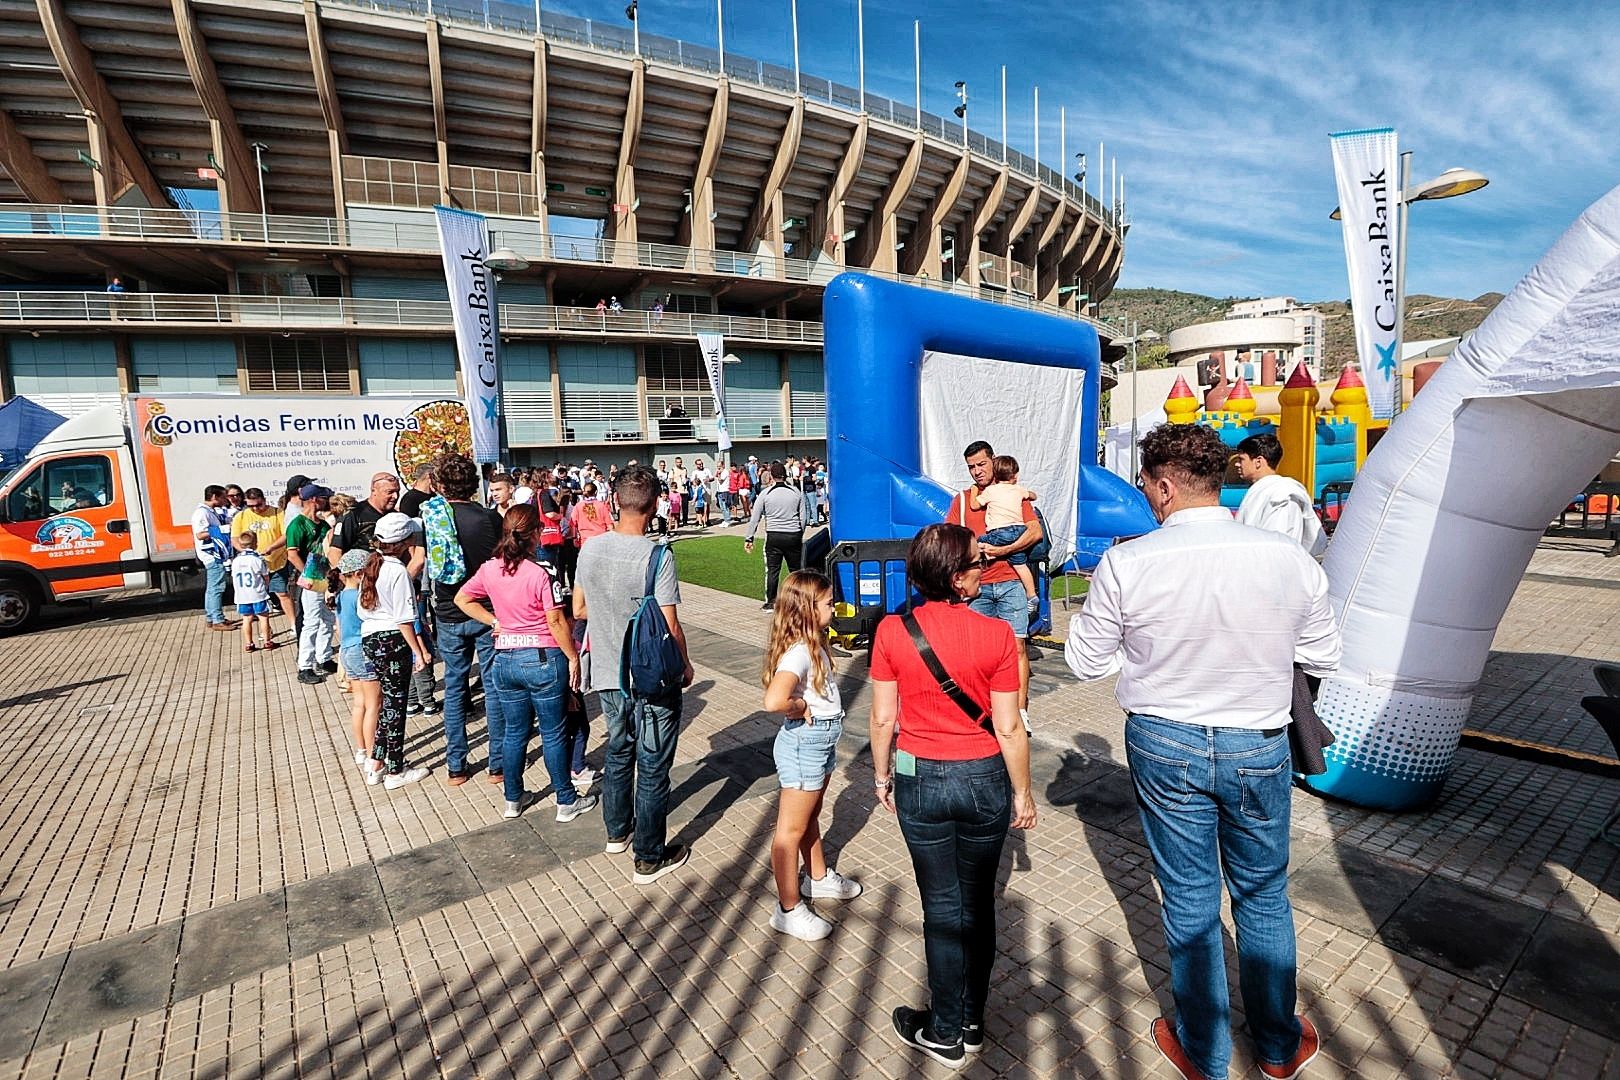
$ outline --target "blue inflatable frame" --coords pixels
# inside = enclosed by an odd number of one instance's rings
[[[1101,392],[1100,343],[1095,329],[1087,323],[846,272],[828,284],[824,298],[825,363],[828,427],[828,467],[836,493],[829,530],[831,543],[910,539],[923,527],[943,520],[955,493],[921,473],[921,373],[924,350],[1041,366],[1075,369],[1084,372],[1075,555],[1053,570],[1090,570],[1118,537],[1138,535],[1158,527],[1144,497],[1130,484],[1094,462]]]

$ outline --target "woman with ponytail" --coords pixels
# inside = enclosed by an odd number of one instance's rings
[[[493,628],[495,635],[494,688],[505,716],[504,748],[491,747],[492,772],[499,767],[504,782],[505,818],[515,818],[538,797],[523,788],[523,770],[532,733],[538,721],[544,762],[557,798],[556,820],[567,823],[597,806],[597,796],[580,793],[570,774],[571,743],[566,727],[566,700],[568,691],[579,687],[579,660],[565,608],[563,591],[554,566],[535,559],[543,521],[533,504],[513,504],[502,519],[502,537],[492,555],[458,591],[454,602],[467,616]],[[487,598],[493,609],[478,603]]]
[[[390,791],[427,777],[429,770],[423,767],[407,769],[404,762],[405,708],[410,673],[424,669],[431,657],[416,631],[417,606],[409,572],[406,566],[417,524],[400,512],[383,514],[375,526],[374,548],[361,572],[358,605],[362,650],[380,685],[380,704],[376,738],[366,779],[367,784],[383,783]]]

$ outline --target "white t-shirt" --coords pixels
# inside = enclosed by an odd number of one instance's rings
[[[417,615],[414,591],[406,568],[397,558],[384,557],[377,579],[377,605],[373,608],[358,606],[362,638],[389,631],[398,631],[401,624],[414,622]]]
[[[246,551],[236,556],[230,563],[230,571],[236,603],[240,606],[268,601],[268,571],[264,558],[256,551]]]
[[[795,695],[805,698],[807,715],[814,720],[829,720],[838,718],[843,715],[840,692],[828,659],[827,692],[824,696],[816,691],[812,676],[812,657],[807,644],[800,642],[791,647],[781,658],[776,668],[778,672],[790,672],[799,678],[799,692]]]
[[[191,525],[194,537],[194,547],[197,557],[205,566],[217,564],[219,560],[212,551],[207,534],[211,525],[218,527],[222,533],[226,531],[228,520],[222,511],[217,511],[204,504],[199,504],[194,511],[191,520]],[[205,533],[204,539],[196,538],[198,532]]]

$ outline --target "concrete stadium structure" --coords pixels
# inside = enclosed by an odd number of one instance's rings
[[[551,460],[559,446],[681,452],[657,427],[668,406],[682,407],[698,440],[713,439],[712,409],[693,334],[718,331],[741,363],[727,365],[727,409],[742,453],[815,448],[825,434],[820,308],[823,285],[846,267],[1077,317],[1114,287],[1124,255],[1122,218],[1052,168],[932,114],[773,65],[645,34],[635,56],[628,25],[592,23],[510,5],[293,0],[0,0],[0,388],[74,413],[122,392],[457,392],[449,312],[430,207],[439,202],[489,214],[494,247],[511,247],[531,264],[501,280],[506,432],[516,460]],[[626,310],[603,316],[591,309],[611,296]],[[115,274],[132,290],[114,298],[103,290]]]

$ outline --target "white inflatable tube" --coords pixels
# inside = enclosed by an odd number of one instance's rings
[[[1438,797],[1450,768],[1497,626],[1548,523],[1620,449],[1620,191],[1619,187],[1591,206],[1431,380],[1381,440],[1359,474],[1325,562],[1332,601],[1341,621],[1345,649],[1339,674],[1324,681],[1317,709],[1339,739],[1328,751],[1329,772],[1306,780],[1310,789],[1364,806],[1397,811],[1422,805]]]

